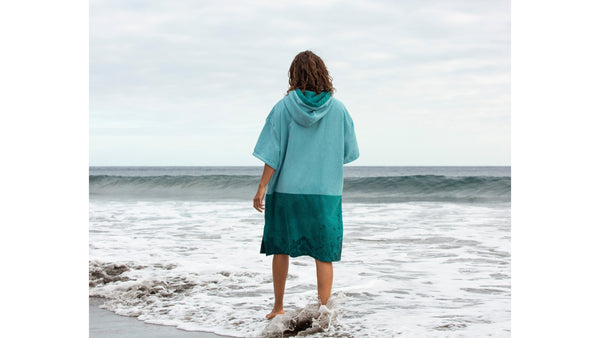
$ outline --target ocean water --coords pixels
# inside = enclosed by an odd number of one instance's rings
[[[272,309],[273,293],[270,257],[259,253],[264,222],[263,215],[251,206],[263,167],[91,167],[89,177],[90,197],[89,224],[89,295],[107,298],[104,307],[121,315],[134,316],[146,322],[174,326],[186,330],[202,330],[239,337],[253,337],[295,335],[315,337],[470,336],[510,337],[510,267],[510,219],[511,186],[510,167],[349,167],[345,168],[343,203],[344,237],[341,262],[335,262],[332,296],[327,306],[317,307],[315,260],[307,256],[291,258],[284,302],[287,313],[269,321],[264,316]]]

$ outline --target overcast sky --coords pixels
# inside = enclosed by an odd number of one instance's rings
[[[343,101],[353,118],[361,157],[350,165],[510,165],[510,1],[503,1],[236,1],[163,1],[91,0],[90,8],[90,165],[264,165],[251,154],[267,115],[288,88],[287,72],[294,55],[309,48],[324,60],[333,78],[334,96]]]

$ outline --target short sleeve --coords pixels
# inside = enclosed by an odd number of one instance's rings
[[[352,119],[348,112],[345,112],[344,133],[344,157],[343,164],[349,163],[355,160],[359,157],[359,150],[355,132],[353,120]]]
[[[256,157],[274,169],[278,169],[280,158],[280,145],[279,134],[270,116],[267,119],[256,144],[252,155]]]

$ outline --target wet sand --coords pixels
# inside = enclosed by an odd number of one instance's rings
[[[194,331],[186,331],[178,329],[174,327],[144,323],[136,318],[121,316],[107,310],[98,307],[105,301],[101,298],[95,297],[89,297],[89,337],[132,337],[130,338],[143,337],[166,337],[189,338],[193,337],[200,338],[210,338],[229,337],[208,332]]]

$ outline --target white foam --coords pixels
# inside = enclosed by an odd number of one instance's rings
[[[344,204],[344,243],[341,262],[334,263],[333,303],[316,309],[316,277],[314,260],[308,256],[291,258],[285,298],[287,316],[270,322],[264,318],[272,306],[271,258],[259,253],[264,216],[253,209],[251,203],[229,202],[214,203],[182,201],[126,202],[90,200],[90,269],[98,269],[95,286],[90,287],[90,294],[108,298],[106,307],[120,314],[134,316],[152,323],[175,326],[187,330],[202,330],[236,336],[259,336],[265,332],[279,332],[276,323],[288,322],[302,313],[318,318],[332,320],[318,335],[385,336],[487,335],[510,336],[510,205],[479,205],[436,203]],[[121,273],[119,267],[104,265],[108,263],[122,263],[129,269]]]

